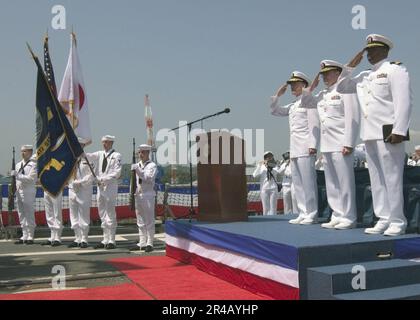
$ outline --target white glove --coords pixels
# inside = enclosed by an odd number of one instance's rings
[[[16,177],[17,176],[17,172],[14,170],[13,169],[10,173],[11,178],[12,177]]]
[[[72,183],[74,188],[79,188],[81,186],[81,182],[77,181],[75,181]]]
[[[131,167],[131,171],[133,171],[137,170],[139,166],[137,165],[139,164],[132,164]]]

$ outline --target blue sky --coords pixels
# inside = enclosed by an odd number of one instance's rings
[[[380,33],[388,36],[396,43],[390,59],[402,61],[410,71],[414,96],[414,108],[412,119],[413,141],[407,145],[408,150],[420,142],[420,113],[416,104],[420,78],[420,44],[418,40],[420,3],[410,0],[344,1],[322,0],[315,1],[249,0],[121,0],[77,0],[45,1],[16,0],[0,2],[0,36],[2,43],[0,66],[0,105],[3,111],[0,120],[0,173],[5,174],[9,168],[11,147],[29,143],[35,144],[35,91],[36,71],[24,44],[27,40],[36,52],[42,53],[42,42],[46,29],[50,29],[50,47],[58,84],[61,82],[69,51],[69,33],[73,24],[79,43],[79,53],[83,69],[89,104],[94,142],[89,151],[100,149],[100,137],[105,134],[117,135],[116,148],[122,153],[125,163],[130,161],[132,136],[140,142],[146,140],[143,99],[146,92],[151,96],[156,130],[160,128],[173,128],[182,120],[192,120],[231,106],[232,113],[206,122],[205,129],[222,128],[265,129],[265,147],[279,155],[289,148],[288,120],[271,116],[269,112],[269,98],[294,70],[299,69],[312,76],[318,71],[320,61],[326,58],[346,62],[363,46],[365,37],[370,33]],[[57,4],[64,5],[67,11],[67,31],[51,30],[51,8]],[[358,4],[365,5],[367,12],[367,30],[352,30],[352,7]],[[365,60],[359,70],[369,67]]]

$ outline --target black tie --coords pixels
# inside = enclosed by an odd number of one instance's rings
[[[102,173],[105,173],[108,163],[107,159],[107,155],[106,157],[104,153],[104,157],[102,165]]]
[[[21,169],[20,170],[23,175],[25,174],[24,171],[24,167],[22,162],[21,164]]]

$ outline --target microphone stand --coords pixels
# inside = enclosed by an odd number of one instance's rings
[[[190,207],[188,217],[189,215],[189,220],[190,224],[192,222],[192,218],[195,214],[195,212],[193,202],[193,176],[192,155],[192,146],[191,135],[192,127],[195,123],[202,122],[207,119],[218,116],[225,113],[230,113],[230,109],[226,108],[225,110],[211,115],[206,116],[188,123],[182,126],[180,126],[170,130],[171,131],[175,131],[188,126],[189,153],[189,160],[190,182]]]

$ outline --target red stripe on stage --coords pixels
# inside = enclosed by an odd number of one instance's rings
[[[227,266],[188,252],[172,246],[166,245],[166,255],[177,260],[187,264],[192,264],[202,271],[217,277],[223,280],[231,283],[239,287],[247,290],[253,293],[267,296],[277,300],[299,300],[299,289],[295,288],[267,279],[254,275],[244,271]]]

